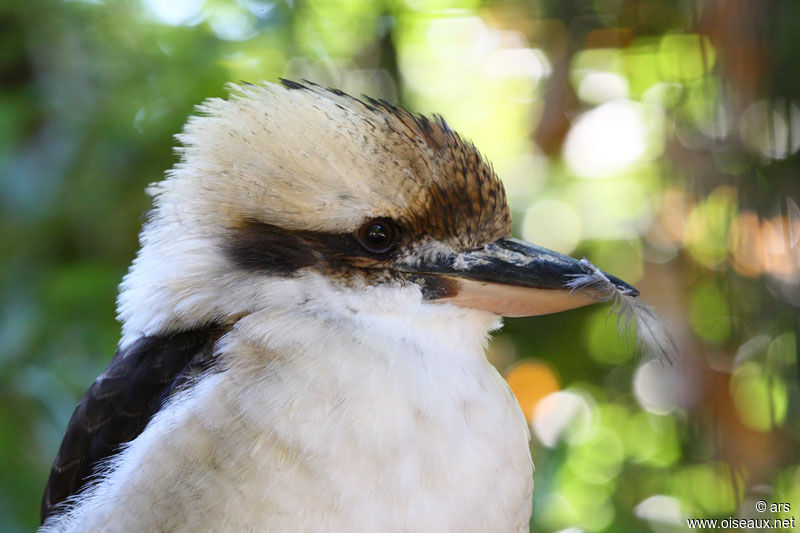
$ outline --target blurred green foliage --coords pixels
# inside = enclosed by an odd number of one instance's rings
[[[790,502],[792,511],[778,517],[800,516],[800,368],[797,338],[800,331],[800,209],[800,73],[796,61],[800,4],[792,0],[755,3],[742,0],[531,0],[527,2],[424,0],[270,2],[261,0],[87,1],[26,0],[0,4],[0,505],[0,531],[26,531],[37,525],[40,495],[65,426],[78,399],[111,357],[120,331],[113,314],[116,287],[136,251],[141,216],[150,206],[143,189],[174,163],[173,139],[196,103],[223,94],[225,82],[305,78],[350,92],[399,101],[416,112],[439,112],[488,156],[507,185],[517,233],[535,242],[581,256],[637,285],[669,323],[684,357],[673,367],[637,358],[632,340],[618,334],[614,316],[599,308],[509,322],[489,355],[502,371],[514,372],[514,361],[543,361],[562,391],[530,407],[536,473],[532,527],[541,532],[575,528],[586,531],[673,531],[685,526],[685,517],[755,516],[753,501]]]

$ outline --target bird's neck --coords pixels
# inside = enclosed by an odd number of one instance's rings
[[[161,530],[177,524],[188,529],[325,530],[329,531],[378,530],[527,530],[532,483],[527,424],[507,385],[482,355],[487,332],[495,322],[493,315],[427,304],[416,294],[376,290],[346,291],[309,281],[269,286],[256,300],[270,303],[246,315],[220,340],[217,349],[221,371],[209,373],[155,416],[143,434],[116,458],[106,481],[74,516],[100,520],[113,515],[118,522],[140,525],[145,519]]]
[[[429,316],[407,316],[399,306],[395,312],[370,313],[352,308],[346,313],[255,313],[240,321],[221,347],[231,359],[230,376],[237,386],[225,402],[235,405],[243,436],[237,440],[255,443],[243,456],[249,464],[251,491],[273,483],[294,495],[295,501],[281,503],[287,516],[308,515],[309,525],[323,520],[333,530],[417,530],[424,524],[427,530],[526,530],[530,509],[531,469],[526,422],[508,387],[482,354],[490,317],[447,311]],[[291,523],[269,522],[279,530]],[[277,469],[274,457],[282,457]]]
[[[236,325],[240,335],[268,349],[281,351],[303,348],[302,351],[325,353],[330,347],[330,339],[353,346],[368,345],[380,352],[424,353],[428,359],[455,358],[482,358],[487,345],[489,332],[501,326],[500,317],[489,313],[467,309],[447,304],[425,302],[418,287],[371,286],[350,286],[332,284],[321,275],[309,275],[300,280],[278,280],[269,284],[263,307],[249,314]]]

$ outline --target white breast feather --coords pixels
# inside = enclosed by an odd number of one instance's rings
[[[155,416],[143,434],[109,464],[107,475],[80,498],[81,503],[49,531],[234,531],[527,531],[531,505],[532,475],[527,424],[507,385],[484,358],[485,334],[496,322],[494,315],[423,302],[418,291],[371,287],[357,293],[335,288],[319,274],[309,274],[297,279],[272,281],[268,292],[284,305],[265,308],[246,317],[222,340],[221,354],[229,363],[225,371],[208,375]]]

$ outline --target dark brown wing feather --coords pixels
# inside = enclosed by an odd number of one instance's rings
[[[42,523],[58,504],[80,491],[90,479],[97,464],[118,451],[121,445],[136,438],[169,396],[192,376],[204,370],[211,364],[215,342],[224,331],[219,325],[180,332],[165,336],[143,337],[125,349],[117,351],[105,371],[90,387],[80,402],[68,423],[67,430],[53,465],[43,496],[41,517]]]

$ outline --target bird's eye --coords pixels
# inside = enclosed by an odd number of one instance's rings
[[[385,253],[391,250],[394,246],[397,240],[399,233],[394,222],[386,218],[379,218],[368,221],[358,231],[357,236],[359,243],[367,250],[374,253]]]

